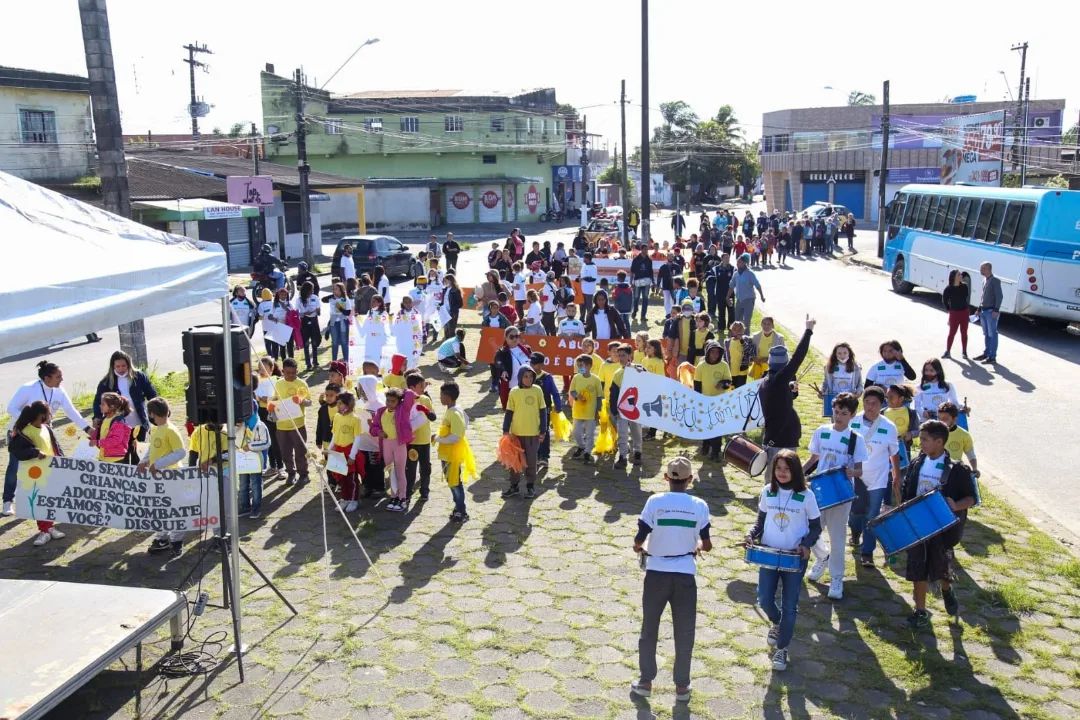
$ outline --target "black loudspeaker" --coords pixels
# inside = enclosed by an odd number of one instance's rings
[[[184,360],[189,377],[186,393],[188,419],[197,424],[210,423],[222,425],[227,423],[228,401],[233,403],[236,422],[246,421],[253,413],[253,396],[251,384],[251,355],[249,338],[241,327],[233,326],[230,331],[233,360],[233,381],[231,389],[226,384],[223,335],[221,325],[207,325],[190,328],[182,333]]]
[[[644,403],[640,406],[646,413],[647,418],[655,415],[660,418],[663,414],[663,403],[661,397],[657,397],[652,403]]]

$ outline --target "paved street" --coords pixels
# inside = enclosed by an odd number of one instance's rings
[[[766,623],[754,605],[756,573],[735,546],[753,520],[760,481],[714,464],[693,463],[701,478],[694,491],[710,504],[716,548],[700,565],[693,700],[688,707],[672,701],[670,622],[661,627],[659,676],[652,701],[635,705],[626,688],[635,675],[642,576],[630,548],[637,514],[650,493],[664,489],[659,477],[664,459],[693,448],[671,440],[649,443],[642,472],[614,472],[608,461],[591,468],[569,459],[568,445],[557,445],[535,501],[499,499],[507,473],[493,461],[502,421],[492,396],[484,392],[488,371],[479,367],[461,376],[462,406],[473,420],[469,434],[482,474],[467,490],[471,520],[462,527],[447,521],[451,499],[436,469],[431,500],[402,515],[383,512],[366,501],[351,520],[375,565],[368,565],[340,516],[321,504],[316,487],[266,486],[263,520],[242,520],[243,545],[301,611],[294,619],[244,565],[244,617],[247,682],[240,686],[234,664],[208,676],[167,680],[146,671],[137,682],[132,652],[50,715],[49,720],[183,716],[249,720],[265,717],[317,720],[344,718],[779,718],[1071,718],[1080,713],[1080,566],[1062,563],[1061,548],[993,499],[971,516],[959,554],[961,624],[948,623],[938,599],[932,597],[933,628],[914,635],[904,625],[910,589],[890,568],[860,569],[850,560],[844,602],[827,601],[825,585],[808,583],[803,591],[791,666],[784,675],[771,672],[765,643]],[[0,576],[171,587],[196,559],[192,549],[171,563],[145,554],[146,534],[64,527],[69,537],[35,549],[30,523],[0,519]],[[195,623],[187,648],[226,657],[225,647],[198,644],[216,630],[230,630],[228,613],[212,608]],[[208,563],[202,586],[219,602],[220,574]],[[168,647],[164,638],[146,647],[145,664],[152,664]],[[799,407],[806,423],[817,403],[803,394]],[[426,363],[423,372],[437,383],[446,375]],[[476,314],[466,313],[465,326],[475,328]]]

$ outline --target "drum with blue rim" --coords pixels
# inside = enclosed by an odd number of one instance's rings
[[[950,508],[944,496],[939,491],[935,490],[905,502],[893,509],[871,520],[868,524],[888,555],[898,553],[927,540],[947,530],[960,521]]]
[[[802,569],[803,563],[801,555],[794,551],[784,551],[760,545],[755,545],[746,549],[745,554],[745,562],[766,568],[783,572],[798,572]]]
[[[812,475],[809,479],[809,485],[815,496],[819,509],[821,510],[851,502],[855,499],[855,490],[852,482],[847,476],[845,468],[837,468]]]

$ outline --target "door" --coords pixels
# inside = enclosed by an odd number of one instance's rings
[[[835,182],[834,203],[840,205],[844,205],[848,210],[857,219],[864,219],[865,213],[865,182]]]
[[[829,202],[829,191],[828,184],[824,182],[816,182],[812,183],[803,183],[803,200],[802,205],[804,208],[812,206],[816,202],[820,201],[825,202]]]
[[[486,223],[501,223],[503,220],[503,195],[501,187],[496,185],[490,186],[483,186],[479,188],[478,203],[479,222]]]
[[[249,225],[248,218],[231,218],[226,220],[226,228],[228,243],[228,257],[230,269],[250,266],[252,261],[251,254],[251,247],[249,239]]]
[[[472,186],[447,186],[445,190],[446,198],[446,219],[448,224],[455,224],[472,223],[474,215],[474,202]]]

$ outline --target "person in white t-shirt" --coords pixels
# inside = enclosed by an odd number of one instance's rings
[[[599,272],[597,267],[593,261],[593,256],[591,252],[584,253],[584,262],[581,267],[579,277],[583,299],[581,308],[582,316],[593,307],[593,295],[595,294],[599,277]]]
[[[848,342],[841,342],[834,346],[826,367],[820,395],[828,401],[823,413],[826,417],[831,416],[831,399],[842,392],[850,392],[858,398],[862,394],[863,385],[861,368],[855,359],[854,352]]]
[[[763,487],[759,500],[757,521],[746,537],[747,548],[756,544],[776,550],[799,553],[802,560],[798,572],[783,572],[773,568],[760,567],[758,582],[758,602],[771,623],[766,644],[776,648],[772,661],[774,670],[785,671],[789,661],[788,647],[793,636],[802,581],[811,550],[821,533],[821,518],[814,494],[809,490],[796,451],[781,448],[776,454],[770,483]],[[777,606],[775,597],[779,585],[781,592],[781,604]]]
[[[528,289],[529,278],[528,274],[524,269],[523,263],[516,261],[512,267],[513,275],[511,285],[515,306],[519,319],[524,318],[524,306]]]
[[[567,316],[560,322],[557,333],[559,337],[572,338],[579,338],[585,336],[584,325],[576,316],[577,314],[577,306],[572,304],[566,307]]]
[[[887,388],[893,385],[900,385],[904,383],[904,379],[912,380],[916,379],[916,373],[904,357],[902,347],[898,340],[890,340],[883,343],[879,346],[881,362],[871,366],[866,374],[865,386],[876,385]]]
[[[678,457],[669,462],[664,476],[669,485],[669,492],[658,493],[648,498],[638,521],[638,531],[634,539],[634,551],[644,555],[645,578],[642,598],[643,614],[639,644],[639,679],[631,684],[631,693],[644,697],[651,695],[652,683],[657,674],[656,651],[660,621],[666,606],[670,603],[674,632],[675,654],[673,673],[677,702],[689,702],[691,693],[690,673],[696,622],[697,592],[695,576],[697,554],[713,549],[709,533],[711,524],[708,504],[700,498],[689,495],[687,491],[693,478],[692,466],[688,458]]]
[[[349,244],[345,245],[339,262],[340,268],[341,278],[346,287],[347,293],[351,295],[356,290],[356,274],[355,263],[353,257],[353,247]]]
[[[876,536],[868,523],[879,515],[885,497],[898,497],[900,481],[899,440],[896,426],[881,413],[886,401],[885,390],[877,385],[865,389],[863,397],[863,412],[855,416],[849,425],[851,429],[860,433],[866,442],[869,457],[863,464],[862,482],[866,489],[865,508],[857,515],[854,507],[849,520],[852,534],[852,545],[860,547],[860,562],[863,567],[873,567],[873,553],[877,543]],[[896,495],[889,495],[894,488]]]
[[[865,442],[859,433],[848,427],[858,408],[858,401],[851,393],[841,393],[833,401],[833,423],[823,425],[816,429],[809,444],[811,455],[810,464],[816,464],[816,473],[841,468],[845,469],[848,480],[854,482],[863,475],[862,465],[869,457]],[[830,575],[829,599],[842,600],[844,578],[846,529],[852,503],[844,503],[821,510],[822,522],[828,536],[828,548],[824,544],[825,532],[813,546],[813,553],[817,559],[808,576],[810,582],[816,582],[822,577],[827,565]]]
[[[557,309],[555,301],[558,290],[556,285],[555,274],[552,272],[548,272],[545,277],[544,285],[540,292],[541,307],[542,313],[542,323],[545,329],[546,334],[551,335],[555,335],[557,330],[556,321],[556,315]]]
[[[960,407],[960,404],[955,386],[945,380],[945,373],[940,360],[936,357],[924,362],[920,383],[915,395],[913,407],[920,422],[931,419],[937,419],[938,409],[943,402],[950,402]],[[965,406],[960,408],[962,412],[968,412],[969,408]]]

